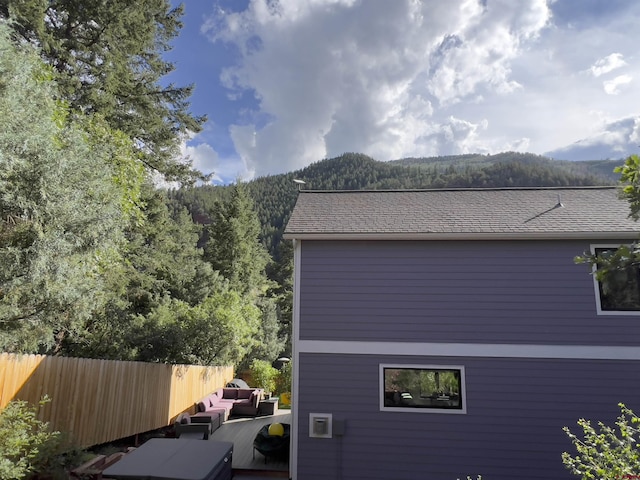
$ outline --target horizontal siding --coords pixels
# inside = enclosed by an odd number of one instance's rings
[[[572,451],[572,445],[561,427],[568,426],[578,433],[576,421],[581,417],[612,424],[619,412],[617,402],[623,402],[636,411],[640,411],[640,386],[637,362],[613,361],[459,358],[409,357],[353,355],[301,354],[298,361],[301,374],[298,383],[297,410],[299,430],[297,478],[307,480],[337,478],[369,480],[462,479],[479,474],[490,480],[532,480],[573,478],[561,463],[562,451]],[[383,412],[379,410],[379,363],[464,365],[466,377],[467,415]],[[308,438],[308,419],[311,412],[332,414],[335,420],[345,420],[345,436],[328,439]]]
[[[588,266],[575,264],[573,258],[589,248],[588,242],[568,241],[472,242],[364,241],[305,241],[301,242],[300,287],[300,340],[461,342],[532,344],[638,345],[640,337],[640,318],[635,316],[597,316],[593,280]]]

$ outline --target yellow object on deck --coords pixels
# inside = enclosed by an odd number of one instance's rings
[[[283,436],[284,434],[284,428],[282,424],[280,423],[273,423],[269,426],[268,430],[268,434],[271,436]]]

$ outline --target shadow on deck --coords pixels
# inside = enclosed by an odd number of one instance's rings
[[[289,478],[289,462],[271,459],[267,459],[261,454],[253,449],[253,441],[257,433],[264,425],[277,422],[291,424],[291,410],[279,409],[272,415],[250,418],[233,418],[227,421],[210,436],[210,440],[232,442],[234,445],[232,466],[234,473],[234,480],[269,478]]]

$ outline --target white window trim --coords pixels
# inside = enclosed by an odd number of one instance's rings
[[[635,311],[619,310],[603,310],[601,305],[600,286],[595,274],[597,269],[595,264],[592,269],[592,274],[597,315],[608,316],[640,316],[640,310]],[[592,254],[596,254],[596,249],[609,248],[618,249],[622,244],[613,244],[590,244],[590,250]]]
[[[460,365],[417,364],[379,364],[379,405],[380,411],[387,412],[417,413],[440,414],[467,414],[466,383],[465,371],[464,366]],[[462,402],[462,409],[433,408],[388,407],[384,405],[384,388],[385,384],[384,379],[384,372],[385,368],[406,369],[441,370],[456,370],[460,371],[460,381],[461,387],[460,398]]]

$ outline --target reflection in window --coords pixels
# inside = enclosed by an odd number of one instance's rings
[[[637,264],[615,270],[611,270],[603,281],[598,282],[599,296],[599,304],[602,311],[640,311],[640,269]],[[598,256],[604,257],[615,252],[616,248],[595,248],[594,251]]]
[[[392,409],[429,409],[462,410],[463,406],[463,374],[462,367],[456,368],[433,366],[412,366],[382,365],[382,380],[384,385],[383,402],[383,408]]]

